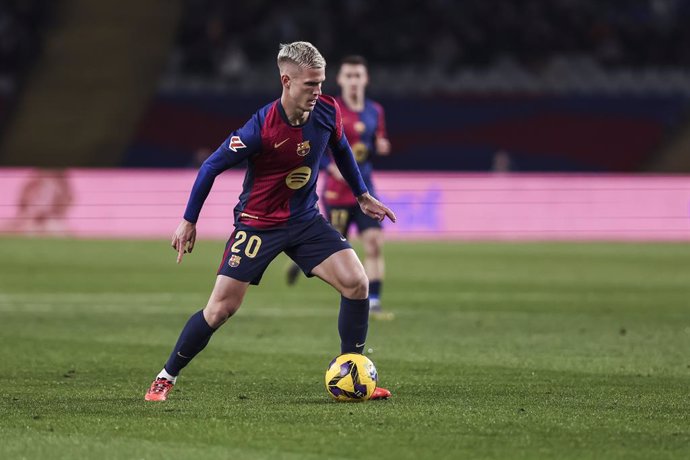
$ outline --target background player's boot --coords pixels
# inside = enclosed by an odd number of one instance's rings
[[[288,285],[291,286],[295,284],[299,276],[301,270],[300,269],[298,265],[294,263],[291,263],[287,269],[286,274],[286,280]]]
[[[170,392],[174,385],[173,382],[163,377],[157,377],[152,383],[150,387],[145,396],[145,400],[150,401],[165,401],[169,392]]]
[[[381,387],[377,387],[372,394],[371,398],[369,399],[374,400],[387,399],[391,397],[391,393],[390,391],[386,389]]]
[[[379,299],[370,299],[370,308],[369,313],[371,318],[379,320],[390,320],[394,319],[394,314],[391,312],[382,310],[381,303]]]

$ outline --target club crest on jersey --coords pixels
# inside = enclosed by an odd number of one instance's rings
[[[366,131],[366,127],[365,123],[361,121],[358,121],[354,123],[354,128],[357,133],[361,134],[365,132]]]
[[[241,261],[241,256],[236,255],[232,255],[229,259],[228,261],[228,265],[231,267],[235,268],[235,267],[239,266],[239,265]]]
[[[239,136],[232,136],[228,144],[229,149],[236,153],[237,149],[246,148],[246,146],[242,141]]]
[[[297,147],[296,153],[300,156],[306,156],[310,151],[310,141],[308,140],[298,144]]]

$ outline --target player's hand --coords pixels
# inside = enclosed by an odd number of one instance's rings
[[[379,221],[379,222],[383,221],[386,216],[393,222],[396,222],[396,217],[393,211],[368,193],[365,193],[357,197],[357,200],[361,209],[366,215]]]
[[[376,138],[376,154],[385,156],[390,154],[391,150],[391,145],[390,141],[386,138]]]
[[[171,246],[178,252],[177,259],[177,264],[181,263],[184,253],[192,253],[196,238],[196,224],[183,220],[178,226],[172,237]]]

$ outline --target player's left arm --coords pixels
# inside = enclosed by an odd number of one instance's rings
[[[331,143],[331,150],[336,164],[342,175],[352,190],[362,211],[370,217],[381,221],[387,216],[392,222],[396,222],[396,217],[393,211],[378,200],[369,194],[368,190],[365,185],[351,149],[344,134],[341,134],[340,139]]]
[[[389,155],[391,152],[391,144],[388,137],[387,132],[385,118],[385,113],[383,107],[377,103],[373,103],[378,115],[377,120],[377,125],[375,133],[376,153],[379,155]]]

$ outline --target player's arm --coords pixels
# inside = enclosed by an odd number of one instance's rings
[[[339,139],[331,144],[331,150],[333,153],[333,157],[341,174],[352,190],[362,211],[368,216],[381,221],[387,216],[391,221],[396,222],[396,217],[392,210],[375,198],[369,194],[358,167],[351,149],[344,134]]]
[[[200,212],[217,176],[224,171],[237,164],[260,150],[260,126],[257,114],[240,130],[233,132],[201,166],[191,192],[183,218],[172,237],[171,246],[178,252],[177,263],[181,262],[184,253],[192,252],[196,238],[196,225]]]
[[[391,144],[388,138],[385,119],[385,115],[383,107],[379,104],[375,103],[375,107],[378,114],[377,121],[377,127],[375,133],[375,139],[376,153],[379,155],[389,155],[391,151]]]
[[[331,151],[327,151],[321,158],[320,165],[319,169],[325,171],[337,180],[344,181],[344,179],[338,168],[332,159],[330,152]]]

